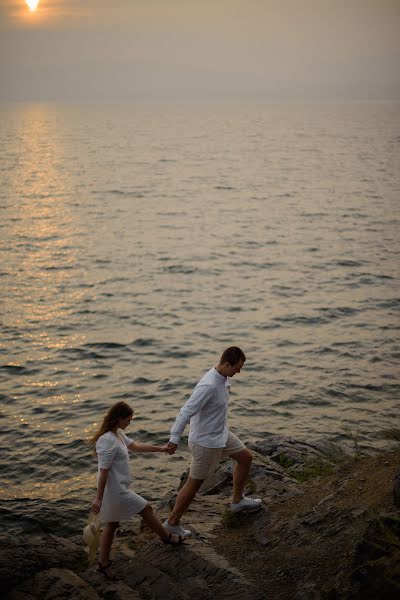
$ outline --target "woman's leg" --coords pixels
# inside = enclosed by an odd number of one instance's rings
[[[109,522],[105,524],[102,533],[100,543],[99,562],[101,566],[105,567],[108,563],[112,544],[115,532],[119,525],[119,522]]]
[[[139,513],[143,520],[146,525],[154,532],[164,541],[170,540],[174,543],[180,542],[178,536],[174,535],[171,536],[170,532],[164,528],[160,520],[154,512],[150,504],[147,504],[143,510]]]

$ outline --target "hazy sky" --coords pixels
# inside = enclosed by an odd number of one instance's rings
[[[400,0],[58,0],[41,0],[36,13],[31,13],[23,0],[0,0],[0,100],[83,100],[240,99],[400,99]]]

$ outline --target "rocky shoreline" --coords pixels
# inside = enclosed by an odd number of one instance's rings
[[[232,465],[227,461],[206,481],[184,521],[193,530],[193,537],[182,547],[163,546],[151,533],[140,528],[139,520],[124,528],[117,537],[113,552],[114,567],[121,581],[109,583],[89,566],[80,535],[68,539],[50,535],[42,539],[3,538],[0,543],[0,582],[4,597],[10,600],[91,600],[103,598],[117,600],[264,600],[385,600],[400,596],[400,449],[371,456],[352,456],[332,444],[308,444],[288,437],[269,435],[257,443],[250,444],[254,457],[246,492],[263,498],[263,509],[256,513],[232,515],[228,509],[232,478]],[[160,514],[165,517],[174,498],[172,493],[158,507]]]

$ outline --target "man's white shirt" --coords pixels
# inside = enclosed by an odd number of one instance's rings
[[[171,430],[170,442],[177,445],[186,426],[190,421],[189,442],[196,443],[209,448],[225,448],[228,437],[227,417],[230,382],[230,378],[222,376],[214,367],[200,379],[189,398],[180,411]]]

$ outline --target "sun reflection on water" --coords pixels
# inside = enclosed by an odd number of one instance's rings
[[[89,482],[95,490],[96,480],[96,475],[92,473],[87,476],[78,475],[67,478],[60,481],[50,482],[30,482],[26,489],[25,493],[21,491],[21,486],[13,486],[12,482],[7,483],[8,486],[0,487],[0,497],[4,500],[9,500],[24,497],[31,499],[40,499],[48,501],[54,501],[63,498],[79,497],[82,490],[87,488]]]
[[[8,239],[13,240],[13,249],[4,268],[11,274],[4,290],[3,321],[13,337],[21,340],[21,344],[13,344],[14,355],[7,358],[7,339],[2,346],[5,364],[18,378],[18,386],[15,379],[10,390],[3,390],[7,395],[1,413],[4,423],[8,423],[7,431],[19,431],[21,450],[10,451],[16,466],[10,463],[0,494],[4,499],[25,496],[31,498],[55,499],[73,493],[79,483],[75,478],[56,481],[57,464],[63,461],[62,450],[56,449],[75,440],[77,432],[71,425],[70,406],[81,402],[80,391],[70,384],[67,370],[61,371],[54,353],[83,342],[85,335],[74,330],[62,332],[63,322],[83,298],[79,283],[74,280],[80,250],[75,241],[76,221],[70,195],[71,184],[68,169],[62,168],[65,154],[65,133],[58,117],[57,109],[49,105],[26,105],[21,107],[17,115],[15,136],[18,141],[18,157],[9,180],[7,195],[11,200],[8,210],[11,215],[5,226]],[[27,447],[34,448],[34,457],[25,451]],[[41,482],[33,483],[38,472]]]
[[[15,205],[13,218],[9,222],[9,237],[15,241],[17,249],[15,264],[10,264],[8,269],[14,269],[13,288],[8,295],[19,301],[6,305],[3,315],[9,325],[30,329],[27,325],[36,322],[34,334],[38,346],[61,347],[64,343],[59,339],[51,341],[45,325],[61,321],[71,298],[64,293],[72,279],[72,268],[77,263],[77,250],[74,241],[74,216],[68,201],[68,172],[58,167],[64,156],[62,134],[58,129],[57,116],[52,108],[45,105],[32,105],[21,109],[18,135],[22,149],[17,167],[11,182],[10,196],[19,198],[19,202]],[[30,288],[29,297],[24,294],[25,288]],[[79,301],[79,292],[74,290],[75,298]]]

